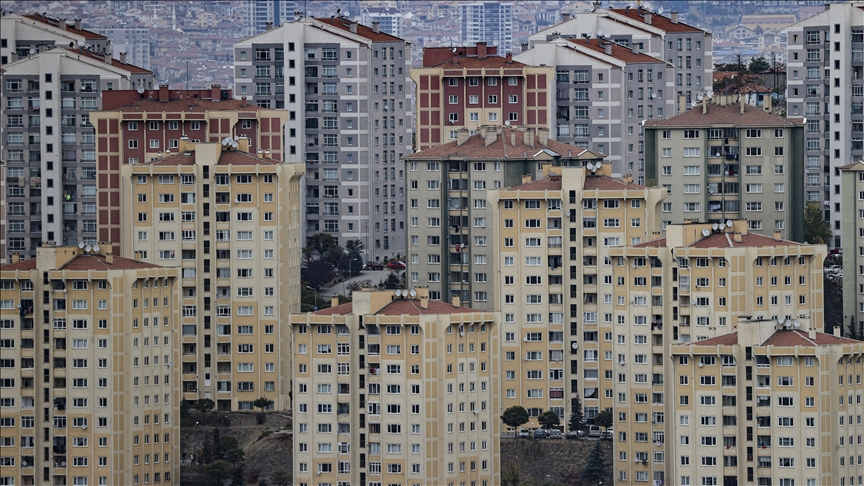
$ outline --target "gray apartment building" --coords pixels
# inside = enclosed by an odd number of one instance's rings
[[[789,27],[787,37],[787,117],[804,117],[806,129],[806,174],[807,182],[805,198],[809,201],[823,201],[825,217],[834,232],[834,240],[826,243],[830,247],[840,247],[844,212],[840,197],[841,191],[840,168],[864,158],[864,2],[825,4],[825,11]]]
[[[3,45],[15,45],[18,49],[2,55],[10,61],[3,65],[3,81],[0,91],[3,112],[0,130],[0,155],[5,173],[0,180],[0,237],[0,257],[9,262],[13,253],[28,258],[35,257],[37,248],[45,240],[66,246],[81,243],[94,244],[97,240],[96,147],[94,129],[89,120],[89,111],[101,109],[101,93],[106,90],[152,88],[153,74],[149,71],[111,58],[105,38],[61,21],[58,28],[48,17],[35,19],[8,15],[3,21]],[[88,39],[92,49],[68,48],[60,32],[73,30],[81,38]],[[52,39],[58,44],[46,42]]]
[[[302,18],[235,44],[235,97],[248,97],[261,107],[288,110],[289,115],[285,130],[286,161],[303,160],[307,168],[303,187],[305,200],[304,237],[321,232],[330,233],[341,244],[349,240],[361,239],[366,249],[366,261],[400,257],[405,254],[405,176],[401,158],[412,151],[411,81],[409,75],[411,45],[380,30],[379,25],[365,26],[343,18],[318,19]]]
[[[481,1],[479,2],[459,2],[458,6],[459,34],[460,45],[465,46],[474,45],[479,42],[486,42],[492,46],[496,46],[501,56],[512,52],[513,17],[512,4],[508,2],[493,2]]]
[[[602,155],[549,139],[548,129],[533,130],[522,127],[482,126],[473,137],[467,128],[460,129],[456,141],[430,148],[405,157],[408,185],[408,239],[407,280],[410,287],[429,287],[430,299],[447,301],[456,296],[469,307],[482,310],[500,309],[500,303],[496,302],[497,260],[495,253],[495,222],[492,208],[487,201],[488,191],[517,186],[542,174],[544,164],[555,166],[581,166],[603,160]],[[562,224],[559,218],[550,224]]]
[[[125,59],[128,63],[150,70],[150,34],[148,28],[121,27],[114,28],[98,28],[99,33],[104,35],[110,40],[111,46],[111,51],[115,59],[121,59],[121,54],[125,53]]]
[[[661,59],[641,52],[636,46],[626,47],[611,40],[557,37],[539,44],[513,58],[531,66],[555,66],[555,115],[554,139],[603,154],[611,164],[613,176],[631,175],[642,185],[644,170],[644,146],[642,126],[644,120],[662,119],[675,113],[673,67]]]
[[[647,122],[645,126],[646,154],[646,178],[649,186],[666,187],[667,195],[661,206],[662,231],[665,236],[666,225],[693,222],[721,223],[730,220],[747,220],[748,232],[803,242],[804,184],[804,128],[801,121],[774,116],[733,96],[716,96],[709,101],[706,97],[693,109],[665,120]]]

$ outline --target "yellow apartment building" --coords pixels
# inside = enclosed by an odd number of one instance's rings
[[[668,484],[713,484],[856,485],[862,473],[861,457],[862,373],[861,355],[864,351],[864,343],[815,331],[810,319],[739,320],[737,331],[702,341],[671,346],[669,374],[670,390]]]
[[[179,368],[173,364],[180,362],[178,270],[111,255],[107,244],[90,247],[56,247],[44,242],[34,258],[0,266],[0,459],[0,485],[96,485],[179,484]]]
[[[452,303],[430,300],[427,287],[407,291],[355,291],[353,302],[311,313],[291,315],[294,371],[293,402],[294,430],[294,484],[302,486],[322,485],[385,484],[466,486],[493,486],[501,483],[498,439],[501,408],[499,401],[499,313],[462,307],[457,296]]]
[[[272,399],[277,410],[288,410],[291,375],[290,359],[281,359],[290,350],[290,333],[284,326],[290,313],[299,311],[300,283],[300,180],[304,170],[301,164],[285,163],[249,154],[248,138],[212,143],[193,143],[181,137],[178,153],[151,162],[121,167],[122,252],[160,265],[180,267],[182,359],[178,361],[182,376],[183,399],[213,398],[219,410],[251,410],[253,401],[262,396]]]

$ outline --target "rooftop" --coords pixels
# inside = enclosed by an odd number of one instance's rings
[[[490,144],[486,146],[484,127],[481,127],[476,135],[470,137],[461,145],[456,141],[430,148],[404,157],[405,160],[424,160],[430,158],[439,159],[443,157],[454,156],[483,159],[488,158],[511,160],[521,160],[532,159],[542,152],[551,155],[566,158],[575,158],[584,153],[583,149],[564,143],[549,139],[545,145],[541,144],[538,136],[532,132],[534,142],[533,146],[525,144],[525,131],[508,127],[495,127],[501,132],[496,134],[496,140]],[[515,144],[513,139],[515,135]]]
[[[376,32],[370,27],[357,23],[356,35],[366,38],[374,42],[403,42],[403,40],[399,38],[382,31]],[[347,32],[352,32],[350,27],[351,21],[343,22],[338,18],[328,18],[315,18],[316,21],[328,24],[334,27],[338,28]],[[285,25],[290,25],[290,23]]]
[[[280,165],[281,163],[275,160],[267,158],[260,158],[242,151],[232,150],[224,150],[220,152],[219,160],[215,165],[226,166],[245,166],[268,165]],[[190,166],[195,165],[196,159],[194,151],[189,152],[174,154],[151,162],[138,163],[139,166]]]
[[[713,233],[694,242],[688,247],[697,248],[727,248],[760,247],[797,246],[802,246],[802,244],[790,240],[778,239],[754,233],[741,234],[741,242],[736,242],[734,233],[722,232],[720,233]],[[667,238],[660,238],[651,241],[635,245],[634,248],[661,248],[667,246]]]
[[[703,33],[705,31],[681,22],[673,23],[669,17],[665,17],[653,12],[651,26],[658,28],[667,32],[696,32]],[[631,8],[627,9],[611,9],[610,11],[615,13],[640,22],[645,23],[644,16],[644,12],[640,12],[639,8]]]
[[[836,345],[860,343],[861,341],[836,336],[820,332],[815,332],[815,339],[812,339],[807,331],[803,331],[799,329],[778,329],[761,344],[761,346],[773,346],[784,347],[803,346],[808,347]],[[729,346],[738,344],[738,332],[734,332],[701,341],[688,343],[692,346]]]
[[[90,39],[107,39],[107,37],[103,35],[84,29],[76,29],[74,23],[72,24],[66,23],[66,31]],[[61,22],[65,22],[65,20],[58,19],[38,14],[25,14],[23,17],[51,26],[63,29],[59,26]]]
[[[526,68],[526,64],[513,60],[512,57],[501,57],[496,55],[492,55],[484,58],[480,58],[475,56],[460,57],[442,62],[429,67],[439,67],[453,69],[506,68],[517,69]]]
[[[663,60],[654,57],[640,52],[634,53],[632,49],[620,45],[610,41],[607,42],[611,47],[611,52],[610,56],[616,59],[629,63],[659,63],[666,64]],[[567,40],[572,43],[592,50],[599,53],[606,55],[606,45],[600,43],[600,39],[588,39],[568,38]]]
[[[722,105],[711,102],[706,102],[706,113],[702,113],[702,106],[698,105],[690,110],[667,119],[650,121],[646,122],[646,126],[663,127],[707,128],[712,125],[721,124],[732,124],[742,126],[766,126],[775,127],[794,126],[795,124],[787,119],[765,112],[762,108],[744,104],[744,114],[740,112],[741,108],[739,103],[734,103]]]
[[[603,175],[589,175],[585,178],[583,190],[640,190],[645,189],[645,186],[640,185],[623,180],[610,177]],[[562,180],[560,175],[555,174],[507,189],[511,191],[535,191],[558,190],[562,190]]]
[[[96,271],[119,270],[153,268],[160,268],[160,266],[149,263],[141,262],[131,259],[115,256],[114,255],[112,264],[107,263],[105,256],[98,254],[80,254],[75,257],[57,270],[84,271]],[[28,271],[36,269],[37,258],[31,258],[26,260],[0,266],[0,271]]]
[[[116,59],[111,59],[111,65],[119,67],[135,74],[152,74],[152,72],[143,68],[127,63],[123,63]],[[85,49],[65,48],[68,52],[75,55],[82,56],[99,61],[104,62],[104,56]]]
[[[184,99],[175,99],[165,102],[160,102],[158,100],[143,100],[116,108],[110,111],[131,112],[136,112],[140,113],[149,112],[191,112],[196,111],[200,112],[211,111],[255,111],[262,108],[248,101],[232,99],[228,99],[213,101],[207,99],[193,98],[188,98]]]
[[[421,307],[419,299],[395,299],[376,312],[374,315],[392,316],[409,315],[415,316],[422,315],[447,314],[470,313],[477,310],[467,307],[456,307],[449,303],[435,300],[428,301],[428,308]],[[351,302],[314,312],[315,315],[346,315],[352,313],[353,305]]]

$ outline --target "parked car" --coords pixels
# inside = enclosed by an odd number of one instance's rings
[[[550,439],[563,439],[564,437],[562,431],[561,431],[557,429],[549,429],[547,438]]]
[[[390,270],[404,270],[406,267],[405,263],[400,261],[391,261],[387,263],[387,268]]]
[[[369,261],[364,265],[364,269],[367,270],[383,270],[383,266],[380,262],[374,261]]]
[[[600,426],[594,425],[590,425],[589,428],[588,437],[591,438],[597,438],[599,439],[601,437],[602,433]]]
[[[526,429],[521,429],[518,433],[518,437],[521,438],[530,438],[532,435],[530,430]]]
[[[585,434],[584,430],[571,430],[566,433],[566,438],[569,439],[580,439],[584,438]]]
[[[612,427],[608,427],[604,432],[601,438],[602,439],[608,440],[612,440],[614,436],[614,428]]]
[[[536,429],[533,434],[533,438],[538,439],[546,438],[546,431],[543,429]]]

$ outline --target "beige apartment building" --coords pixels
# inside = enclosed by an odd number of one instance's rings
[[[860,458],[861,417],[864,407],[861,403],[862,342],[818,332],[810,326],[814,321],[794,319],[780,324],[777,320],[740,321],[737,331],[699,342],[671,346],[669,380],[674,388],[669,397],[669,456],[667,460],[668,484],[739,484],[820,485],[855,485],[863,472]],[[630,457],[615,457],[622,462]]]
[[[488,310],[501,308],[496,295],[497,263],[493,253],[496,226],[491,207],[487,206],[487,195],[491,190],[520,185],[525,175],[536,177],[545,163],[554,166],[578,166],[603,160],[603,155],[549,139],[549,129],[532,130],[525,127],[483,126],[475,136],[466,128],[458,130],[456,141],[430,148],[405,157],[408,183],[408,247],[407,274],[411,286],[428,286],[431,300],[450,299],[454,296],[474,308]]]
[[[183,400],[214,399],[219,410],[251,410],[253,401],[262,396],[272,399],[277,410],[290,409],[291,359],[281,359],[287,352],[291,336],[284,327],[289,313],[299,311],[300,281],[300,179],[304,172],[302,164],[287,163],[249,154],[249,140],[243,137],[215,142],[194,143],[181,137],[177,153],[146,163],[121,166],[121,192],[122,252],[162,265],[180,267],[182,358],[180,365]]]
[[[804,175],[804,125],[801,119],[789,119],[776,116],[731,96],[716,96],[710,100],[705,96],[695,108],[668,119],[645,123],[646,159],[646,182],[666,188],[668,195],[662,207],[663,231],[668,224],[692,222],[724,222],[728,220],[746,219],[749,232],[771,235],[778,231],[782,238],[804,241],[803,219],[806,186],[821,185],[821,175]]]
[[[499,398],[499,314],[462,307],[457,296],[452,303],[430,300],[427,288],[416,288],[409,291],[356,291],[353,302],[312,313],[291,315],[294,369],[293,404],[294,429],[293,484],[304,486],[326,484],[379,486],[383,484],[466,486],[493,486],[501,483],[498,440],[501,408]]]
[[[180,317],[177,270],[111,255],[108,244],[97,247],[57,247],[46,241],[33,258],[0,266],[0,464],[0,485],[96,485],[179,484],[179,380],[180,340],[177,331]]]

